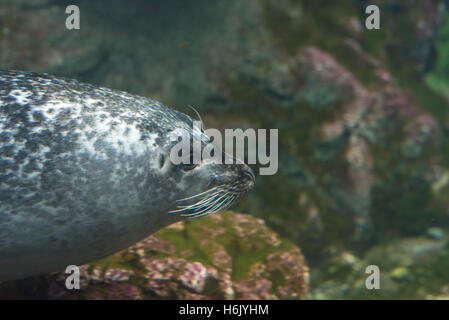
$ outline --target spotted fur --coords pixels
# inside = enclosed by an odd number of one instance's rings
[[[175,211],[179,201],[219,185],[250,184],[241,173],[242,165],[219,165],[207,160],[189,173],[168,162],[168,153],[173,143],[169,138],[170,133],[180,128],[189,130],[197,139],[208,140],[203,133],[192,131],[192,119],[156,101],[120,91],[97,87],[72,80],[41,74],[16,71],[0,71],[0,281],[61,269],[68,265],[89,262],[124,248],[182,217],[168,211]]]

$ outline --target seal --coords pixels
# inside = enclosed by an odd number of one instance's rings
[[[207,156],[198,164],[175,164],[168,158],[174,142],[168,137],[179,128],[190,130],[192,139],[200,139],[202,144],[211,140],[200,130],[194,130],[193,121],[190,117],[150,99],[115,90],[99,87],[73,80],[42,74],[17,71],[0,71],[0,282],[64,269],[69,265],[79,265],[104,257],[127,247],[166,226],[180,220],[213,213],[228,207],[235,202],[254,185],[254,175],[249,167],[241,162],[223,164]]]

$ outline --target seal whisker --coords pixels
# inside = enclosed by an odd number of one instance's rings
[[[225,209],[229,207],[237,196],[233,195],[228,198],[224,199],[220,204],[221,205],[215,208],[217,209],[210,209],[202,213],[200,212],[198,212],[194,215],[189,217],[192,218],[197,218],[205,216],[210,215],[217,212]]]
[[[201,128],[204,132],[205,128],[204,123],[199,113],[194,107],[189,105],[190,108],[195,112],[198,117],[199,120],[201,124]]]
[[[237,194],[228,191],[224,194],[220,194],[224,191],[222,190],[209,197],[207,197],[201,201],[206,200],[205,202],[201,203],[197,203],[191,206],[185,206],[185,208],[179,209],[170,212],[181,212],[194,209],[200,210],[192,213],[186,214],[181,214],[181,216],[191,218],[197,218],[215,213],[221,210],[228,208],[234,201],[237,197]],[[220,197],[216,199],[218,195],[222,195]]]
[[[218,206],[224,201],[225,201],[228,196],[228,193],[227,193],[223,195],[222,196],[211,203],[206,209],[208,210],[212,210]]]
[[[203,198],[203,199],[193,204],[184,206],[178,206],[178,208],[186,209],[190,209],[199,208],[203,207],[207,205],[212,201],[218,196],[221,194],[221,191],[219,191],[208,197]]]
[[[179,213],[185,211],[192,210],[196,210],[209,206],[211,202],[215,202],[217,200],[216,198],[220,196],[225,191],[223,190],[217,190],[219,191],[215,191],[212,195],[206,196],[204,198],[197,202],[193,204],[189,205],[179,205],[178,204],[177,209],[169,211],[169,213]]]
[[[211,192],[215,191],[216,192],[224,191],[226,186],[224,185],[221,185],[214,187],[205,191],[189,197],[180,199],[176,201],[179,202],[193,199],[202,195],[204,195]]]
[[[211,212],[215,212],[220,209],[223,205],[223,203],[225,203],[229,198],[229,193],[228,193],[224,196],[219,199],[222,199],[224,197],[224,199],[220,201],[209,209]]]
[[[226,193],[226,195],[222,197],[208,207],[201,210],[191,215],[196,217],[214,213],[221,210],[226,206],[230,204],[235,197],[236,196],[229,193]]]
[[[222,210],[227,208],[232,204],[236,197],[235,195],[231,195],[228,199],[218,210]]]
[[[179,202],[188,200],[193,199],[200,196],[204,194],[206,194],[215,190],[221,186],[217,186],[217,187],[212,188],[198,194],[194,195],[190,197],[185,198],[177,200]]]
[[[222,198],[226,196],[226,194],[222,195],[220,194],[215,195],[217,196],[221,196],[218,198],[216,200],[214,195],[214,199],[209,200],[204,204],[198,207],[197,209],[201,210],[188,214],[180,214],[183,216],[193,216],[206,210],[210,210],[210,208],[215,206],[216,204],[220,202]]]
[[[180,211],[182,216],[193,216],[197,214],[206,210],[208,210],[219,202],[222,198],[226,196],[226,192],[224,195],[223,191],[219,191],[210,196],[203,199],[197,203],[194,204],[190,206],[185,206],[184,205],[183,210],[178,210]],[[195,212],[187,213],[182,213],[182,211],[189,211],[187,210],[192,210]]]

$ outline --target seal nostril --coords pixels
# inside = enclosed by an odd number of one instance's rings
[[[255,181],[255,177],[254,173],[250,167],[246,166],[245,167],[243,170],[243,173],[249,177],[250,177],[252,181]]]

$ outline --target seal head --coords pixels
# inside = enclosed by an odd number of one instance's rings
[[[192,118],[152,100],[120,91],[97,87],[69,79],[54,77],[49,75],[16,71],[0,71],[0,282],[63,269],[68,265],[78,265],[101,258],[129,246],[165,226],[189,217],[197,217],[216,212],[230,206],[252,187],[255,175],[244,163],[222,164],[211,158],[206,158],[197,164],[172,164],[169,154],[175,143],[169,138],[180,128],[190,131],[192,140],[197,139],[204,144],[210,140],[201,130],[195,130]]]

